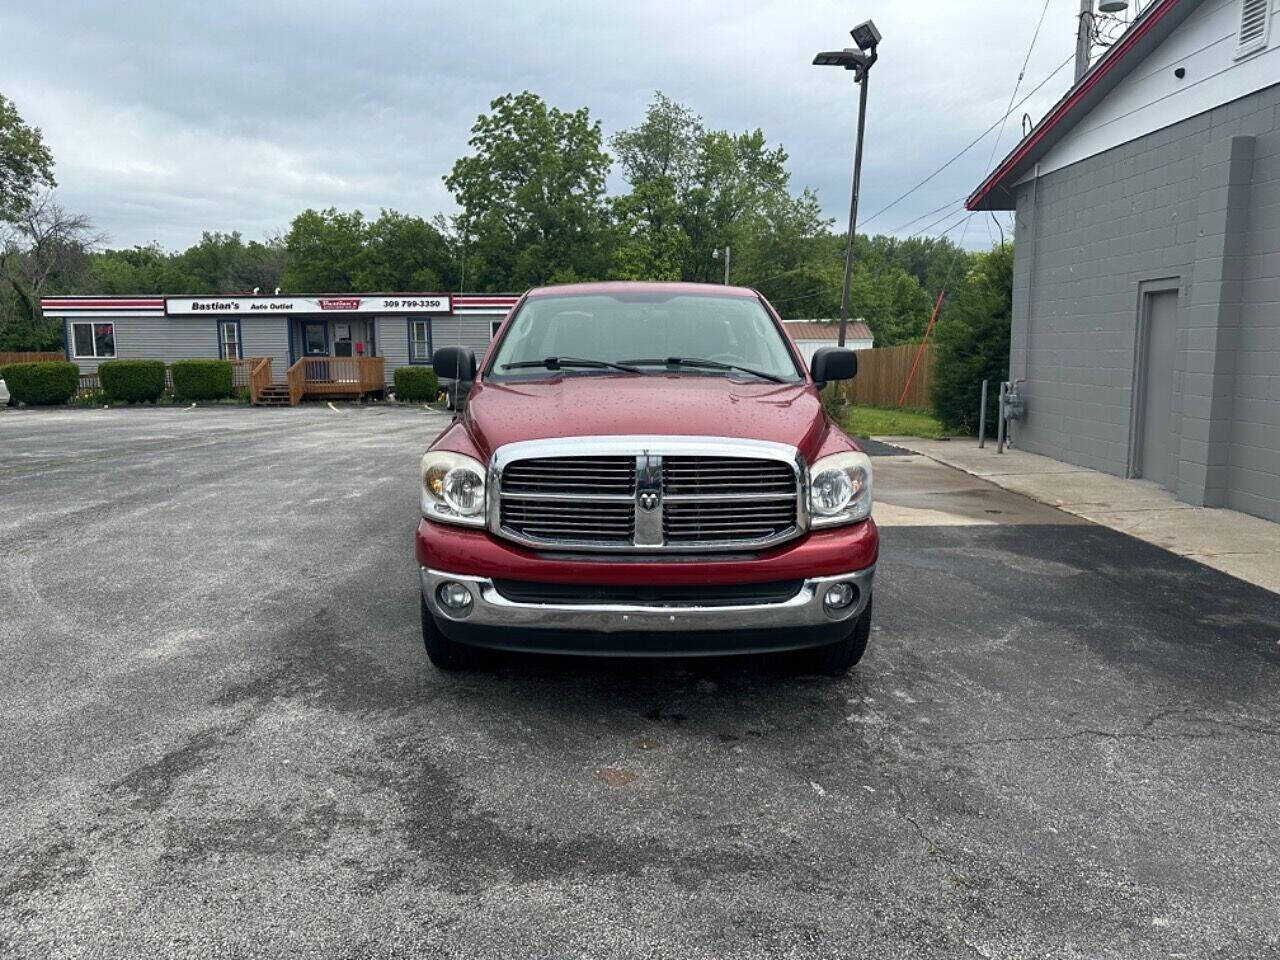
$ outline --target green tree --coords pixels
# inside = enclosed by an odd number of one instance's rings
[[[723,278],[723,249],[732,249],[730,282],[760,287],[786,316],[813,315],[819,304],[839,299],[840,280],[827,220],[823,219],[817,197],[810,191],[791,195],[785,150],[769,146],[761,130],[737,134],[707,128],[695,112],[657,92],[638,126],[618,132],[610,141],[631,191],[613,202],[618,234],[614,259],[615,276],[717,282]]]
[[[838,240],[829,233],[830,221],[823,218],[816,194],[807,189],[797,198],[783,191],[775,191],[765,195],[756,209],[748,212],[732,251],[733,281],[759,288],[786,319],[834,315],[838,308],[842,279],[842,261],[837,252]]]
[[[187,292],[219,294],[247,292],[256,288],[268,293],[282,283],[285,248],[281,240],[253,241],[246,244],[238,232],[225,233],[204,231],[200,241],[176,257],[175,267],[188,283]]]
[[[427,291],[456,289],[459,279],[457,262],[449,241],[439,226],[420,217],[407,215],[384,209],[378,219],[367,224],[364,235],[364,248],[354,277],[356,289],[368,291]]]
[[[82,289],[63,291],[69,293],[135,294],[168,294],[209,292],[197,286],[197,280],[184,271],[181,255],[168,253],[155,244],[125,249],[110,249],[94,254],[91,258],[87,277]]]
[[[78,288],[87,274],[92,250],[100,241],[88,216],[68,213],[57,201],[52,191],[44,191],[31,198],[19,213],[12,214],[9,233],[0,246],[0,282],[6,286],[10,295],[0,302],[5,312],[0,318],[0,338],[10,343],[30,344],[23,349],[44,349],[59,339],[58,324],[45,320],[40,308],[41,298],[49,294],[68,292]]]
[[[995,384],[1008,379],[1012,301],[1013,248],[1010,244],[973,257],[974,265],[951,310],[940,318],[936,333],[937,358],[932,389],[935,411],[946,427],[967,432],[974,432],[980,405],[981,380],[989,379]]]
[[[345,213],[330,208],[323,211],[308,209],[294,218],[284,241],[285,256],[282,285],[291,292],[350,292],[358,289],[356,279],[362,267],[368,226],[360,211]]]
[[[613,243],[611,276],[616,279],[657,280],[680,280],[690,252],[689,239],[678,223],[679,206],[672,181],[666,177],[658,177],[638,185],[631,193],[612,199],[616,235]]]
[[[32,127],[24,122],[13,102],[0,93],[0,221],[10,221],[26,212],[38,191],[51,189],[56,185],[53,173],[53,159],[38,127]]]
[[[469,144],[475,152],[456,161],[445,182],[462,209],[456,220],[465,251],[467,286],[482,290],[517,289],[542,283],[603,277],[608,272],[611,239],[604,183],[612,161],[602,148],[601,124],[592,121],[586,107],[569,113],[549,106],[539,97],[527,91],[498,98],[490,103],[490,113],[476,119]]]

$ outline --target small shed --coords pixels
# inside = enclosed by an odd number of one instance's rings
[[[839,340],[839,320],[816,319],[814,320],[794,320],[784,321],[785,328],[800,350],[807,362],[811,361],[814,354],[820,347],[837,347]],[[845,347],[855,350],[871,349],[874,345],[873,335],[863,318],[847,322]]]

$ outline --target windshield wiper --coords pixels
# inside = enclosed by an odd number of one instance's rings
[[[636,359],[624,361],[624,363],[640,366],[657,365],[736,371],[755,376],[776,383],[783,383],[788,382],[783,378],[770,373],[739,365],[706,359],[679,357]]]
[[[568,357],[550,357],[539,360],[520,361],[502,364],[501,369],[507,369],[543,368],[555,371],[564,368],[612,369],[629,373],[640,374],[644,372],[636,367],[625,364],[591,359]]]

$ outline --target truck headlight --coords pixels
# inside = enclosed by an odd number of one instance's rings
[[[485,469],[478,461],[464,455],[443,451],[435,451],[424,454],[421,464],[422,491],[421,496],[421,510],[424,517],[443,522],[480,527],[485,525],[486,499]]]
[[[863,520],[870,515],[872,506],[872,468],[870,458],[862,452],[847,452],[826,457],[816,462],[810,470],[809,499],[810,527],[815,528],[829,527]]]

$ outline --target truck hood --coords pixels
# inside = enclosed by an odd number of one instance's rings
[[[522,383],[475,383],[466,405],[465,426],[480,455],[487,460],[497,448],[512,442],[572,436],[635,435],[715,436],[772,441],[796,446],[810,463],[816,456],[828,432],[828,420],[812,383],[784,384],[685,374],[567,376]]]

